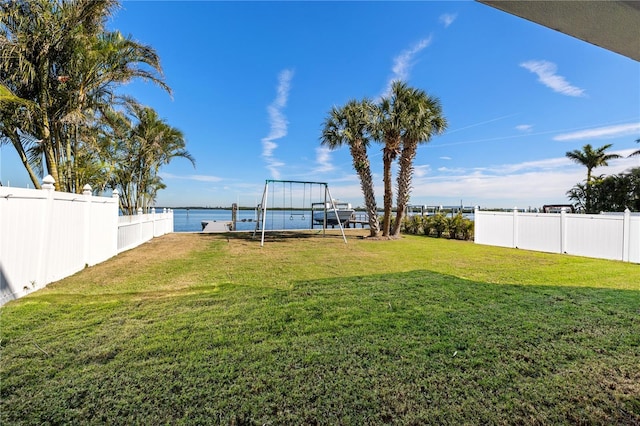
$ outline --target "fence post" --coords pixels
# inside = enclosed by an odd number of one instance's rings
[[[50,220],[53,203],[54,188],[55,181],[51,175],[47,175],[43,179],[41,187],[43,191],[46,191],[46,196],[42,210],[42,232],[40,236],[40,249],[37,273],[36,274],[36,279],[32,286],[39,288],[44,287],[48,282],[48,262],[49,264],[47,253],[49,252],[51,235],[51,220]]]
[[[119,191],[115,188],[112,193],[112,198],[115,199],[115,218],[114,216],[115,225],[114,239],[112,242],[112,252],[114,256],[118,254],[119,250],[119,195]]]
[[[83,221],[84,225],[83,236],[83,262],[85,266],[92,264],[91,247],[90,241],[91,229],[92,222],[91,217],[92,188],[88,183],[83,187],[84,207],[84,214]]]
[[[560,234],[561,232],[560,241],[560,253],[564,254],[567,253],[567,246],[566,248],[567,240],[567,230],[566,223],[567,219],[566,214],[566,209],[562,206],[560,213]]]
[[[514,248],[518,248],[518,211],[517,207],[514,207],[513,210],[513,240],[512,247]]]
[[[143,210],[140,206],[137,210],[137,220],[138,224],[139,234],[138,240],[136,246],[140,244],[142,244],[144,235],[143,232]]]
[[[477,242],[482,240],[478,238],[478,230],[480,227],[478,226],[479,210],[479,206],[475,206],[474,209],[474,220],[473,218],[474,224],[473,233],[474,237],[473,238],[474,242]],[[479,235],[482,237],[482,234]]]
[[[162,213],[163,221],[163,235],[167,233],[168,233],[168,226],[167,222],[168,214],[169,210],[167,208],[163,208],[163,215]]]
[[[630,230],[631,226],[630,221],[631,215],[630,211],[627,207],[624,212],[623,221],[623,244],[622,257],[622,261],[629,262],[630,242]]]
[[[155,238],[157,236],[157,232],[158,228],[156,222],[158,219],[156,216],[156,211],[155,207],[153,208],[151,208],[152,222],[153,223],[152,236]]]

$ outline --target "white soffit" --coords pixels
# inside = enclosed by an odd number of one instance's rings
[[[636,60],[640,62],[640,1],[622,1],[618,0],[600,1],[569,0],[555,1],[476,0],[482,3],[561,32]]]

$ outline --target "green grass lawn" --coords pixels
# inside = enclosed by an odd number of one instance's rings
[[[370,241],[357,238],[352,229],[347,245],[338,237],[269,238],[264,247],[245,236],[170,234],[1,307],[0,424],[355,424],[640,424],[640,265],[476,245],[472,243],[412,236],[393,241]]]

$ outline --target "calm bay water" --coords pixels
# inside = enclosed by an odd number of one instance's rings
[[[210,209],[174,209],[174,232],[199,232],[202,230],[201,221],[206,220],[227,221],[231,221],[232,215],[232,210]],[[311,211],[268,210],[266,221],[266,229],[309,229],[311,225]],[[258,212],[251,210],[238,210],[236,229],[240,231],[252,231],[256,228],[256,223]]]
[[[231,221],[232,213],[231,209],[174,209],[174,232],[198,232],[202,231],[201,221],[206,220],[227,221]],[[265,223],[267,229],[277,230],[288,229],[311,229],[311,211],[268,210]],[[252,231],[255,229],[258,212],[251,210],[239,210],[237,220],[236,229],[240,231]],[[473,221],[473,213],[463,215]]]

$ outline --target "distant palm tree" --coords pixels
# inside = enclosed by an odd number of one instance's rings
[[[369,221],[370,236],[375,237],[379,235],[379,224],[371,170],[367,150],[370,143],[369,134],[374,106],[368,99],[361,101],[351,100],[342,108],[333,107],[325,120],[320,143],[332,150],[336,149],[344,145],[348,145],[352,158],[353,166],[359,177]]]
[[[638,150],[634,152],[629,155],[629,157],[636,156],[640,155],[640,150]],[[640,143],[640,138],[638,139],[636,139],[636,143]]]
[[[591,199],[592,173],[593,169],[602,166],[607,166],[609,160],[620,158],[622,157],[617,154],[607,154],[606,151],[611,148],[612,144],[606,144],[599,148],[595,149],[589,144],[587,144],[580,150],[574,150],[566,153],[566,157],[579,164],[583,165],[587,168],[586,191],[586,199],[585,208],[587,213],[591,213],[592,207]]]
[[[186,149],[184,137],[181,131],[169,125],[157,115],[153,109],[132,102],[127,106],[129,115],[134,119],[135,124],[121,116],[119,125],[117,147],[111,148],[115,156],[111,161],[116,164],[113,173],[115,182],[113,186],[119,189],[121,196],[121,209],[128,214],[135,214],[138,208],[147,209],[155,199],[158,190],[165,187],[158,173],[161,166],[168,164],[173,158],[180,157],[185,158],[195,165],[195,160]]]
[[[396,216],[392,236],[399,236],[403,217],[410,198],[413,164],[419,143],[428,143],[434,135],[443,133],[448,125],[446,119],[442,114],[442,109],[438,99],[427,95],[423,90],[398,85],[396,95],[404,98],[407,106],[407,121],[402,136],[402,148],[399,161],[399,170],[397,178],[397,191]]]

